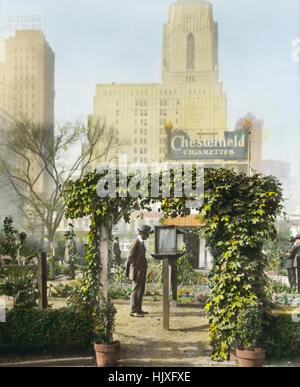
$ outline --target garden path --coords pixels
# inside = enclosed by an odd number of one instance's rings
[[[171,306],[170,311],[170,330],[163,330],[162,301],[153,301],[153,297],[145,297],[143,308],[150,313],[142,318],[134,318],[129,315],[129,300],[113,300],[117,309],[116,322],[116,328],[114,338],[121,341],[121,348],[119,362],[119,367],[236,367],[236,361],[234,357],[228,362],[214,362],[210,360],[209,355],[210,351],[208,333],[208,322],[202,306],[198,304],[184,304],[177,307]],[[8,360],[11,366],[32,366],[36,367],[45,366],[93,367],[96,365],[94,357],[47,358],[43,356],[9,359],[0,357],[0,367],[7,365]],[[284,361],[267,363],[268,366],[300,367],[300,358],[292,362]],[[65,299],[49,297],[49,302],[55,308],[65,306]]]
[[[194,304],[175,307],[170,307],[170,330],[163,330],[162,302],[152,301],[146,298],[144,302],[144,309],[150,313],[142,318],[135,318],[130,316],[128,301],[118,300],[114,302],[117,308],[115,340],[121,340],[121,348],[119,365],[129,367],[161,367],[190,367],[213,366],[235,366],[236,363],[234,359],[229,362],[223,362],[221,363],[213,362],[209,359],[208,324],[203,308],[199,305]]]

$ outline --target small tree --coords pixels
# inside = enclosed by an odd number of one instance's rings
[[[74,125],[68,124],[62,127],[58,127],[54,133],[53,128],[25,121],[18,122],[8,130],[1,131],[0,152],[0,171],[9,181],[12,188],[22,200],[24,214],[32,220],[37,218],[41,226],[46,232],[52,254],[51,267],[51,277],[55,277],[55,250],[54,245],[55,233],[65,213],[65,204],[61,197],[63,191],[67,183],[76,177],[81,177],[86,170],[99,161],[107,157],[108,152],[118,145],[118,141],[112,129],[104,126],[94,125],[89,121],[87,126],[78,124]],[[68,164],[69,149],[77,144],[81,145],[80,149]],[[100,142],[102,146],[100,153],[98,148]]]

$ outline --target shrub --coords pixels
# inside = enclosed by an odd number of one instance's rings
[[[177,264],[177,268],[178,278],[177,278],[179,286],[191,286],[198,285],[202,283],[207,281],[206,277],[201,273],[194,270],[192,263],[192,253],[190,252],[186,252],[183,256],[178,259]]]
[[[30,309],[25,309],[15,308],[9,311],[6,316],[6,322],[0,324],[0,351],[3,353],[14,353],[18,354],[35,353],[56,352],[60,353],[65,352],[71,352],[79,350],[87,350],[91,345],[93,334],[93,323],[89,314],[76,312],[75,308],[71,307],[65,307],[58,309],[53,309],[41,310],[36,308]]]
[[[115,316],[117,311],[113,303],[108,301],[109,302],[104,302],[99,305],[95,310],[93,314],[94,328],[94,335],[93,339],[95,343],[100,344],[111,344],[113,341],[113,336],[115,329]]]
[[[294,358],[300,354],[300,322],[294,322],[290,314],[281,314],[279,315],[269,315],[267,319],[264,322],[264,327],[263,346],[267,352],[267,357],[270,359],[283,359]]]
[[[61,283],[55,286],[53,284],[52,288],[51,295],[55,297],[58,297],[65,298],[69,297],[71,293],[73,290],[73,286],[68,284],[63,284]]]
[[[263,308],[259,304],[255,303],[247,306],[239,313],[237,324],[236,331],[238,339],[237,344],[243,348],[249,349],[253,349],[259,348],[260,343],[263,330]]]

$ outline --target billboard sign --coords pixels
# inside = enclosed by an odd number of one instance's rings
[[[219,138],[193,139],[185,132],[181,130],[175,130],[168,134],[168,158],[173,160],[188,159],[221,160],[248,160],[248,131],[244,129],[239,129],[232,131],[225,131],[223,138]]]

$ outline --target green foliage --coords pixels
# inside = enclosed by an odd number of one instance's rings
[[[12,267],[0,268],[0,294],[12,297],[14,298],[14,306],[29,307],[35,306],[38,294],[36,277],[37,275],[37,268],[30,263],[34,255],[32,255],[24,259],[20,259],[20,253],[22,249],[24,249],[26,242],[26,234],[15,229],[13,225],[13,219],[10,217],[5,217],[3,225],[4,234],[0,246],[0,254],[2,254],[10,257],[6,263],[10,265],[15,265]]]
[[[85,262],[86,264],[83,274],[83,276],[79,281],[75,282],[75,286],[69,297],[73,305],[77,306],[79,309],[88,307],[92,309],[93,307],[97,306],[100,300],[100,285],[99,279],[101,267],[101,263],[98,254],[97,227],[95,223],[93,216],[90,221],[90,230],[88,236],[88,244],[86,250]]]
[[[178,259],[177,264],[177,270],[178,276],[177,278],[179,287],[180,286],[191,286],[200,284],[207,279],[205,277],[202,273],[200,273],[193,269],[192,262],[191,264],[191,259],[192,255],[191,252],[186,252],[183,256]]]
[[[286,260],[285,253],[289,247],[290,231],[286,230],[278,233],[278,238],[271,240],[269,239],[265,241],[264,246],[264,251],[267,257],[267,270],[275,270],[278,272],[285,267]]]
[[[124,191],[122,181],[126,180],[126,188],[134,175],[122,176],[119,172],[117,175],[119,185],[115,191],[113,197],[108,197],[100,199],[97,193],[97,185],[100,179],[107,175],[106,173],[98,174],[95,171],[87,173],[80,179],[74,182],[69,181],[66,185],[63,196],[66,202],[66,217],[70,219],[87,216],[91,216],[90,230],[88,238],[88,245],[85,259],[86,261],[86,268],[84,271],[82,281],[80,288],[76,288],[70,298],[73,304],[77,306],[87,308],[87,306],[96,318],[95,333],[99,340],[108,338],[112,320],[112,311],[109,304],[106,304],[106,310],[103,306],[103,300],[101,300],[101,284],[99,279],[101,270],[101,259],[99,249],[101,226],[104,225],[108,231],[123,217],[125,221],[129,222],[132,211],[144,208],[148,205],[151,200],[140,197],[140,201],[130,195],[123,195]],[[105,313],[107,313],[106,320],[110,321],[105,327],[104,333],[100,323],[102,318],[105,324]]]
[[[151,260],[148,264],[146,279],[146,282],[149,283],[156,283],[160,285],[162,284],[162,269],[163,265],[161,261]]]
[[[275,225],[276,217],[281,213],[282,190],[276,177],[255,175],[249,177],[244,174],[221,168],[219,169],[206,169],[204,173],[204,203],[198,210],[205,224],[201,233],[209,246],[214,260],[214,265],[210,278],[212,289],[206,308],[210,324],[210,334],[213,359],[229,359],[232,344],[236,341],[238,317],[241,311],[250,304],[258,302],[265,306],[266,301],[265,286],[266,279],[263,273],[266,266],[266,256],[261,252],[266,239],[274,240],[277,236]],[[90,271],[86,285],[93,283],[99,278],[100,262],[97,247],[99,225],[113,226],[122,216],[128,222],[133,210],[144,208],[156,201],[160,201],[165,217],[184,216],[190,214],[190,209],[186,205],[187,197],[173,197],[176,180],[175,173],[170,180],[171,197],[165,198],[159,193],[157,198],[150,199],[151,185],[148,180],[148,196],[134,198],[130,195],[119,195],[124,190],[120,180],[125,179],[127,188],[133,176],[122,177],[117,171],[117,183],[113,190],[114,196],[100,199],[97,194],[97,183],[104,174],[93,173],[85,174],[82,179],[67,184],[64,196],[67,203],[66,216],[72,219],[79,217],[92,216],[92,239],[90,256],[87,261]],[[192,173],[192,185],[196,186],[196,173]]]
[[[131,291],[131,283],[126,276],[125,269],[121,266],[115,266],[115,271],[113,275],[112,276],[109,288],[109,296],[113,299],[119,298],[124,299],[128,299],[130,295]]]
[[[93,313],[94,331],[94,342],[98,344],[111,344],[113,341],[113,335],[115,328],[115,318],[116,310],[112,302],[103,302],[97,307]]]
[[[67,300],[67,304],[73,306],[77,310],[81,312],[92,312],[94,304],[90,301],[94,299],[95,295],[94,293],[95,289],[92,282],[89,287],[86,283],[86,278],[78,279],[73,281],[73,286],[68,295]]]
[[[95,171],[84,174],[82,178],[75,181],[69,181],[66,185],[63,196],[67,204],[66,217],[72,219],[88,216],[93,216],[96,224],[115,225],[117,221],[123,217],[126,222],[129,222],[132,211],[147,207],[152,200],[148,197],[141,196],[137,198],[127,194],[128,188],[123,188],[123,185],[128,186],[135,175],[124,176],[117,172],[116,177],[117,185],[113,193],[112,197],[99,198],[97,191],[97,186],[100,179],[105,178],[109,179],[110,173],[98,173]]]
[[[93,336],[93,323],[89,314],[83,312],[79,313],[74,307],[65,307],[58,309],[53,309],[41,310],[36,308],[30,309],[25,309],[15,308],[9,311],[6,316],[6,322],[0,324],[0,351],[3,353],[28,354],[51,352],[58,352],[62,353],[80,350],[85,350],[90,346]]]
[[[300,322],[294,322],[290,314],[283,314],[273,315],[269,314],[264,320],[263,331],[264,332],[263,339],[263,345],[267,352],[267,357],[270,359],[283,359],[294,358],[300,355]]]
[[[238,341],[238,345],[246,349],[254,349],[258,348],[261,343],[261,339],[263,331],[263,308],[259,304],[255,303],[244,307],[240,312],[237,321],[237,325],[236,332]]]
[[[281,210],[282,192],[279,181],[271,176],[263,177],[259,175],[248,176],[231,171],[222,169],[217,171],[208,170],[205,177],[205,202],[202,213],[206,222],[203,234],[211,250],[214,260],[214,266],[210,278],[212,285],[212,290],[206,307],[210,324],[211,343],[213,348],[212,359],[228,359],[230,355],[230,350],[237,337],[237,321],[242,310],[256,301],[265,307],[267,301],[265,292],[266,280],[264,273],[266,265],[266,257],[262,252],[263,244],[266,238],[276,239],[275,221]]]
[[[57,284],[59,285],[52,286],[51,290],[52,296],[57,297],[66,298],[70,296],[71,292],[72,290],[73,292],[73,286],[69,284]]]
[[[284,284],[285,283],[279,282],[273,279],[267,278],[266,285],[266,292],[268,296],[272,296],[274,294],[286,293],[291,294],[295,294],[296,292],[297,291],[293,288],[287,286]]]
[[[0,249],[0,255],[8,255],[14,260],[18,258],[21,248],[25,246],[27,236],[24,232],[20,232],[16,229],[15,229],[13,225],[13,221],[12,217],[5,217],[3,224],[4,237],[1,242]]]

